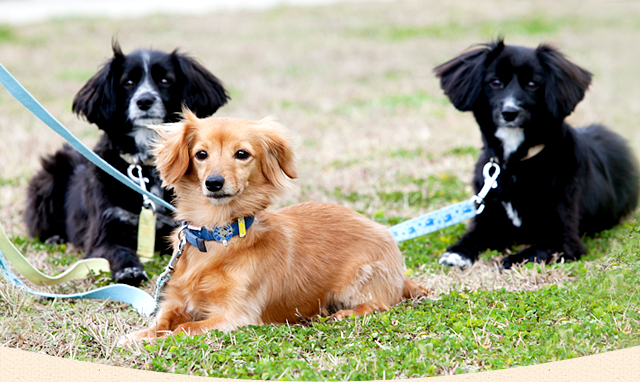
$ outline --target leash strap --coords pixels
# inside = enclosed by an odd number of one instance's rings
[[[140,289],[128,285],[120,284],[111,285],[86,292],[71,294],[57,294],[41,292],[32,289],[28,287],[9,269],[5,254],[9,257],[19,256],[24,258],[8,239],[0,224],[0,273],[5,280],[12,285],[30,294],[47,298],[57,298],[64,299],[75,298],[88,299],[109,300],[127,303],[131,305],[141,314],[148,316],[155,310],[155,301],[150,295]],[[65,275],[65,281],[77,279],[83,277],[74,277],[79,274],[71,269],[58,277]],[[84,276],[88,273],[88,269],[82,270],[82,267],[78,266],[79,261],[73,269],[77,269],[84,271]],[[104,259],[89,259],[92,260],[102,260],[106,263],[108,271],[108,262]],[[87,265],[87,262],[80,265]],[[53,285],[45,283],[43,285]]]
[[[394,226],[389,229],[396,241],[400,242],[422,236],[461,222],[474,217],[477,213],[477,208],[471,200],[460,202],[418,217],[409,220]]]
[[[484,199],[490,190],[497,187],[497,179],[500,173],[500,166],[491,159],[483,168],[484,185],[478,194],[472,196],[469,200],[457,203],[409,220],[388,228],[396,241],[400,242],[422,236],[461,222],[474,217],[479,214],[484,210]]]
[[[5,260],[13,264],[18,272],[31,282],[37,285],[47,286],[56,285],[68,281],[86,278],[92,272],[97,272],[101,271],[110,272],[109,264],[106,259],[98,258],[87,259],[81,260],[73,264],[73,266],[61,274],[53,277],[43,274],[30,264],[27,260],[15,247],[10,241],[0,225],[0,251],[4,254]]]
[[[175,207],[153,194],[145,190],[140,189],[138,185],[134,183],[122,173],[115,169],[109,164],[88,148],[72,134],[43,107],[0,63],[0,83],[6,88],[8,92],[30,111],[39,119],[70,143],[73,147],[94,164],[104,171],[135,191],[144,195],[159,203],[169,210],[174,211]]]

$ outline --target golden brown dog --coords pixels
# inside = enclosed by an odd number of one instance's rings
[[[165,185],[174,189],[176,194],[176,218],[194,225],[211,228],[226,225],[244,217],[254,217],[253,225],[246,229],[246,237],[234,236],[225,244],[207,240],[205,253],[193,245],[187,244],[164,291],[154,327],[133,333],[124,342],[146,340],[182,332],[192,336],[214,329],[229,331],[241,326],[273,323],[298,322],[302,319],[335,312],[332,317],[336,319],[385,311],[405,298],[424,294],[427,290],[405,277],[402,254],[386,228],[344,207],[318,203],[305,203],[273,211],[265,211],[273,198],[286,188],[289,178],[296,178],[293,153],[282,128],[268,118],[257,122],[238,119],[220,118],[199,119],[186,110],[184,123],[165,126],[156,150],[158,168]],[[174,249],[179,244],[180,229],[173,234]]]

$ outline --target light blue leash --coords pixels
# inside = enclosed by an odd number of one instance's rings
[[[472,196],[469,200],[457,203],[401,223],[389,228],[395,240],[400,242],[428,234],[471,218],[481,213],[484,209],[484,199],[490,190],[497,187],[497,179],[501,170],[497,163],[490,161],[483,168],[484,185],[480,192],[476,195]],[[490,173],[493,168],[493,174]]]
[[[176,208],[154,194],[142,189],[125,175],[115,169],[86,146],[74,136],[43,107],[0,63],[0,83],[22,104],[38,118],[61,136],[85,157],[101,169],[135,191],[145,195],[173,212]]]
[[[145,195],[168,209],[174,211],[175,207],[153,194],[141,188],[126,176],[115,169],[77,139],[40,104],[0,63],[0,83],[22,104],[38,118],[64,138],[77,150],[95,165],[135,191]],[[121,284],[110,285],[89,292],[73,294],[55,294],[39,292],[29,288],[10,271],[4,255],[0,249],[0,273],[11,284],[28,293],[49,298],[74,298],[111,300],[128,303],[142,314],[149,315],[155,310],[156,300],[148,294],[140,289]]]
[[[21,280],[16,277],[7,265],[3,252],[0,249],[0,272],[5,280],[19,289],[31,294],[48,298],[55,298],[66,299],[73,298],[88,299],[109,300],[127,303],[131,305],[141,314],[148,316],[153,313],[157,302],[148,294],[140,289],[124,284],[116,284],[103,287],[90,291],[82,293],[68,294],[56,294],[40,292],[27,287]]]

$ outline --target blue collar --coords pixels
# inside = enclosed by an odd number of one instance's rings
[[[186,240],[192,245],[197,248],[202,252],[207,252],[204,241],[218,241],[226,246],[228,241],[236,234],[243,238],[246,234],[246,230],[254,223],[254,216],[245,218],[240,218],[233,223],[228,225],[219,227],[217,226],[212,230],[202,227],[191,225],[183,221],[183,226],[187,226],[183,230]]]

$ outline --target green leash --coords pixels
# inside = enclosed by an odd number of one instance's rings
[[[9,240],[0,224],[0,250],[4,255],[5,259],[13,265],[18,272],[31,282],[37,285],[47,286],[56,285],[67,281],[83,279],[93,272],[97,273],[101,271],[107,272],[111,271],[107,259],[98,258],[86,259],[78,261],[70,268],[61,274],[53,277],[43,274],[27,261]]]

